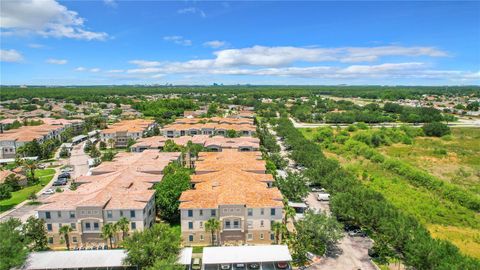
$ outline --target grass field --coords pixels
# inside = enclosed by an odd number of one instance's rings
[[[24,201],[28,198],[31,193],[35,193],[39,191],[47,184],[48,184],[53,177],[55,173],[55,169],[45,169],[41,170],[39,169],[35,171],[35,175],[39,178],[39,182],[35,185],[26,187],[18,191],[12,193],[12,197],[9,199],[0,201],[0,213],[8,210],[12,208],[16,205]]]
[[[436,194],[424,188],[412,186],[406,178],[384,168],[380,164],[372,162],[361,157],[357,157],[349,152],[335,152],[325,149],[324,153],[328,157],[337,159],[346,169],[357,175],[366,185],[382,194],[393,204],[403,211],[414,216],[429,229],[434,237],[451,241],[464,253],[474,257],[480,258],[480,218],[479,214],[456,203],[443,199]],[[439,178],[457,185],[471,189],[479,185],[478,176],[473,173],[480,165],[477,161],[480,151],[478,147],[480,140],[474,129],[453,129],[453,134],[447,138],[434,138],[416,137],[412,145],[398,144],[378,148],[385,156],[396,157],[437,176]],[[453,177],[459,177],[455,171],[461,168],[469,173],[468,177],[462,181],[454,181],[445,174],[440,175],[434,173],[437,166],[443,166],[447,164],[453,168]],[[300,129],[306,138],[313,139],[317,130]],[[437,160],[448,159],[449,154],[458,158],[442,161],[445,163],[438,163]],[[443,172],[447,172],[445,168],[437,168]],[[446,149],[446,153],[438,149]],[[421,165],[415,165],[423,161]]]
[[[443,180],[466,188],[480,195],[480,129],[470,128],[452,128],[452,135],[442,138],[416,138],[414,144],[410,145],[397,144],[379,148],[381,152],[389,156],[398,158],[418,167]]]

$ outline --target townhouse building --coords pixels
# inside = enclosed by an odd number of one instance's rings
[[[171,140],[178,145],[186,146],[189,141],[195,144],[202,145],[210,151],[219,152],[225,149],[234,149],[240,151],[258,151],[260,146],[260,140],[257,138],[250,137],[228,138],[220,136],[215,136],[211,137],[208,135],[195,135],[193,136],[183,136],[171,138],[163,136],[157,136],[142,138],[140,139],[130,148],[132,152],[141,152],[146,149],[163,149],[164,146],[167,140]]]
[[[38,217],[44,220],[46,224],[48,242],[51,247],[63,246],[64,242],[58,231],[64,225],[70,226],[73,230],[69,235],[71,247],[83,247],[103,245],[107,242],[101,235],[103,226],[108,223],[114,223],[124,216],[129,220],[131,232],[151,227],[155,220],[155,191],[151,189],[153,184],[162,180],[164,167],[171,162],[176,162],[180,160],[181,153],[161,153],[155,150],[147,150],[141,153],[120,153],[110,162],[104,162],[94,169],[91,175],[79,177],[76,181],[79,185],[76,190],[66,190],[61,193],[57,193],[43,200],[41,205],[37,210]],[[113,238],[115,242],[121,240],[120,233]]]
[[[279,190],[272,186],[274,180],[272,175],[266,174],[265,161],[261,159],[261,152],[242,152],[231,150],[225,150],[221,152],[207,152],[201,153],[199,159],[195,164],[195,173],[192,177],[192,189],[183,192],[180,198],[181,228],[182,238],[185,245],[206,245],[212,242],[212,233],[206,230],[205,224],[210,218],[218,219],[221,228],[213,234],[213,242],[221,245],[270,244],[274,241],[273,222],[282,222],[283,212],[283,198]]]
[[[140,119],[136,119],[132,120],[123,120],[112,125],[105,129],[100,132],[100,140],[108,144],[113,141],[113,146],[118,147],[127,147],[129,139],[136,140],[142,138],[145,133],[154,128],[156,124],[154,120]]]
[[[35,140],[40,143],[50,139],[61,139],[61,135],[66,129],[71,128],[74,134],[78,133],[82,130],[84,121],[80,120],[54,119],[50,118],[33,119],[35,120],[41,120],[43,124],[32,126],[22,126],[16,129],[7,130],[0,134],[0,158],[15,158],[18,148],[31,141]]]
[[[162,134],[163,135],[170,138],[182,136],[205,135],[213,136],[214,135],[226,136],[229,130],[234,130],[239,136],[251,136],[255,133],[256,129],[255,125],[253,123],[253,119],[245,118],[229,118],[213,117],[211,118],[184,118],[178,119],[172,124],[164,126],[161,130]]]

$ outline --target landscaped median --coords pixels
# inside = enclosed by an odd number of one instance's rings
[[[17,191],[11,193],[13,196],[9,199],[0,201],[0,213],[4,212],[11,209],[20,203],[28,199],[28,198],[32,193],[36,193],[40,191],[45,185],[49,183],[55,174],[55,169],[43,169],[41,170],[39,169],[35,171],[35,176],[39,179],[37,183],[33,185],[25,187]]]

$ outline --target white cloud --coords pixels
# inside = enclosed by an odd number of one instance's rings
[[[78,72],[84,71],[87,69],[84,67],[78,67],[74,69],[76,70],[74,71],[80,71]]]
[[[180,14],[197,14],[203,18],[206,18],[206,13],[202,10],[198,8],[194,7],[187,7],[189,8],[185,8],[177,10],[177,13]]]
[[[111,69],[113,70],[108,70],[107,73],[121,73],[125,71],[122,69]]]
[[[103,40],[107,38],[108,34],[101,32],[95,32],[86,30],[84,24],[84,19],[79,16],[77,12],[69,10],[64,6],[53,0],[19,0],[15,1],[1,1],[0,16],[0,27],[5,31],[1,34],[23,34],[34,33],[46,37],[68,38],[88,40]]]
[[[129,61],[129,63],[140,66],[141,67],[153,67],[161,65],[161,62],[154,61],[138,60],[131,60],[133,61]]]
[[[228,44],[225,41],[213,40],[211,41],[210,41],[203,43],[204,46],[213,48],[215,49],[226,46]]]
[[[0,49],[0,62],[19,62],[23,60],[23,58],[22,54],[17,51],[13,49],[7,50]]]
[[[188,39],[186,39],[181,36],[165,36],[162,38],[166,41],[172,42],[179,45],[186,46],[190,46],[192,45],[192,41]]]
[[[51,58],[46,60],[46,63],[51,64],[62,65],[67,64],[68,61],[64,59],[55,59]]]
[[[42,48],[46,47],[45,46],[41,44],[33,43],[29,44],[28,43],[28,47],[37,49]]]
[[[105,0],[103,1],[105,5],[110,7],[115,8],[118,6],[117,2],[114,0]]]
[[[98,72],[102,69],[98,68],[92,68],[88,71],[93,72]]]

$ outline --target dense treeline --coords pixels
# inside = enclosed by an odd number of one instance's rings
[[[433,239],[427,230],[413,217],[406,215],[386,200],[381,194],[362,185],[360,181],[343,169],[336,161],[325,158],[319,145],[306,139],[292,124],[287,118],[281,118],[278,122],[277,131],[279,135],[285,138],[286,145],[292,150],[292,158],[298,163],[307,167],[306,173],[312,182],[325,188],[332,194],[331,205],[332,212],[337,218],[345,223],[365,228],[371,232],[371,236],[376,240],[374,249],[383,251],[388,250],[394,256],[399,256],[407,266],[419,269],[480,269],[480,262],[472,258],[462,255],[454,245],[446,241]]]
[[[108,101],[117,96],[128,96],[177,93],[184,94],[194,93],[238,95],[244,97],[263,98],[261,97],[273,98],[289,96],[294,97],[306,96],[318,94],[327,95],[332,95],[342,97],[356,97],[392,100],[410,98],[417,98],[424,94],[467,95],[480,95],[480,87],[476,86],[457,86],[445,88],[446,87],[422,86],[252,86],[246,85],[244,86],[75,86],[57,87],[31,86],[27,88],[20,88],[16,86],[1,86],[0,96],[0,100],[7,100],[21,98],[31,99],[36,98],[50,98],[65,99],[75,101]]]
[[[194,101],[189,99],[160,99],[152,101],[146,101],[135,103],[133,107],[141,112],[146,116],[154,117],[158,123],[165,123],[171,121],[174,117],[183,116],[183,112],[186,110],[193,110],[198,108]]]

